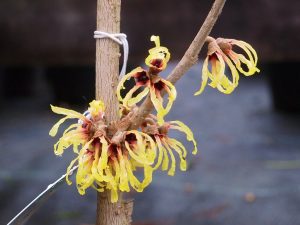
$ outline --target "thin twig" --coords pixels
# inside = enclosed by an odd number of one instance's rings
[[[203,46],[218,18],[225,4],[226,0],[215,0],[215,1],[209,13],[200,29],[192,42],[189,47],[180,61],[169,75],[167,78],[167,80],[174,84],[183,76],[184,76],[189,69],[195,64],[197,64],[198,56]],[[144,120],[147,115],[150,114],[153,108],[153,105],[149,96],[148,96],[141,106],[140,106],[138,111],[129,129],[136,129]]]

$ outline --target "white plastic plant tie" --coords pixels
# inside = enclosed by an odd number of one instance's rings
[[[39,208],[39,206],[44,202],[42,201],[48,198],[46,197],[48,197],[55,191],[59,184],[62,184],[65,179],[67,175],[67,173],[63,175],[58,179],[54,182],[48,185],[46,189],[42,192],[25,207],[6,225],[20,225],[26,222],[27,219],[33,214],[35,210]],[[72,175],[72,173],[79,167],[77,166],[76,166],[72,168],[68,174],[68,175]]]
[[[101,31],[95,31],[94,34],[94,38],[96,39],[109,38],[119,44],[123,46],[124,55],[123,60],[123,65],[120,74],[121,77],[125,76],[127,64],[129,51],[129,47],[127,39],[127,35],[123,33],[116,33],[114,34]]]

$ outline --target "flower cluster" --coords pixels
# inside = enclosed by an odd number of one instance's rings
[[[146,65],[149,67],[147,71],[140,67],[135,69],[123,77],[120,82],[117,88],[117,95],[120,102],[125,108],[130,109],[130,107],[134,106],[144,98],[150,93],[150,97],[153,104],[157,112],[158,123],[161,125],[164,121],[164,116],[168,114],[177,95],[176,90],[173,84],[159,76],[159,73],[165,69],[170,58],[170,54],[167,48],[160,46],[160,38],[157,36],[152,36],[151,41],[155,42],[155,47],[149,50],[149,55],[145,61]],[[132,89],[128,91],[124,98],[121,95],[121,90],[124,89],[124,84],[129,78],[134,78],[135,85]],[[164,91],[168,94],[168,101],[165,107],[164,102],[162,95]],[[140,89],[141,91],[137,93]],[[134,96],[135,92],[137,94]]]
[[[211,87],[216,88],[221,92],[226,94],[230,94],[238,85],[239,77],[239,72],[246,76],[250,76],[260,71],[257,67],[257,62],[258,60],[256,52],[252,47],[252,46],[245,42],[233,39],[227,39],[220,38],[211,40],[208,45],[208,53],[203,65],[202,74],[202,83],[200,89],[194,95],[199,95],[203,92],[206,85],[207,85],[208,79],[212,82],[208,83]],[[230,70],[232,77],[230,80],[225,74],[226,63]],[[246,55],[246,57],[242,54],[234,52],[233,49],[235,46],[240,48]],[[209,61],[211,65],[211,70],[209,70]]]
[[[78,121],[67,128],[54,146],[55,155],[62,155],[67,148],[72,147],[76,156],[67,169],[66,181],[70,184],[69,176],[73,168],[77,165],[76,184],[79,194],[85,194],[87,188],[91,187],[100,192],[107,190],[111,191],[111,201],[115,203],[118,199],[118,191],[129,192],[131,188],[139,192],[143,191],[152,181],[153,172],[159,169],[168,171],[168,175],[174,176],[176,169],[176,161],[179,160],[179,168],[184,172],[187,168],[187,151],[184,145],[177,139],[170,137],[169,130],[176,130],[186,135],[187,140],[193,143],[194,147],[193,154],[197,154],[197,145],[192,132],[185,124],[179,121],[172,121],[166,122],[164,118],[169,112],[176,97],[175,86],[158,74],[165,69],[170,58],[170,54],[167,48],[160,46],[160,40],[158,36],[152,36],[150,40],[155,42],[155,47],[149,50],[149,54],[145,61],[148,70],[139,67],[122,77],[117,88],[117,94],[120,104],[120,120],[108,123],[105,118],[105,107],[102,101],[92,101],[87,111],[83,114],[59,107],[51,106],[53,112],[65,116],[54,125],[50,131],[50,136],[56,136],[59,126],[68,119],[77,119]],[[204,63],[202,74],[203,79],[201,88],[195,95],[201,94],[209,79],[211,80],[209,85],[224,93],[230,94],[238,84],[239,77],[238,72],[248,76],[260,71],[257,67],[257,56],[255,50],[247,43],[230,39],[213,39],[209,44],[209,51]],[[145,116],[143,122],[134,129],[129,128],[131,123],[136,117],[138,110],[137,104],[147,96],[149,96],[157,113]],[[131,78],[136,82],[123,98],[121,91],[124,87],[124,83]],[[238,46],[246,53],[247,57],[232,51],[232,46]],[[137,179],[136,172],[140,168],[145,172],[142,180]],[[232,81],[225,74],[225,67],[226,63],[231,70]],[[164,104],[163,95],[168,94],[168,102]],[[208,66],[208,61],[212,64],[210,72]]]
[[[193,153],[197,152],[195,140],[191,131],[186,125],[178,121],[174,121],[158,125],[156,116],[150,114],[143,124],[141,131],[136,130],[124,131],[113,137],[108,136],[108,127],[105,120],[105,108],[103,102],[93,100],[86,114],[81,114],[75,111],[53,106],[51,106],[53,112],[66,116],[57,122],[50,131],[50,136],[56,136],[59,126],[68,119],[78,119],[78,122],[69,126],[64,132],[62,136],[54,146],[54,151],[56,155],[62,155],[67,147],[72,147],[76,155],[75,159],[71,162],[67,170],[67,184],[73,183],[69,179],[69,175],[72,168],[76,165],[78,168],[76,175],[76,183],[79,194],[85,194],[87,188],[91,187],[100,192],[107,190],[111,190],[111,201],[115,203],[118,199],[118,192],[121,191],[129,192],[131,187],[136,191],[140,192],[152,182],[152,173],[161,166],[162,170],[169,170],[168,175],[174,175],[176,162],[173,151],[177,153],[180,159],[180,170],[186,170],[186,158],[187,152],[182,143],[177,140],[168,137],[168,133],[169,129],[176,129],[186,134],[188,140],[193,142],[195,146]],[[137,168],[143,168],[144,172],[144,178],[141,182],[134,173]],[[129,115],[123,115],[122,119]],[[169,169],[169,160],[171,162]]]

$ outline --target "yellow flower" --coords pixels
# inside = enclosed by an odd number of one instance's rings
[[[125,132],[119,141],[115,143],[106,135],[107,127],[104,118],[104,104],[100,101],[92,101],[90,105],[88,112],[84,115],[74,111],[58,107],[51,106],[53,112],[66,116],[55,124],[50,131],[50,136],[55,136],[60,125],[67,119],[79,119],[79,122],[71,125],[67,128],[60,139],[54,146],[54,152],[58,155],[62,155],[65,149],[72,146],[76,155],[75,159],[68,166],[66,179],[69,186],[72,182],[68,179],[71,170],[74,166],[78,167],[76,175],[76,186],[80,194],[85,194],[87,188],[91,187],[100,192],[107,190],[111,190],[111,201],[115,203],[118,199],[118,191],[124,191],[129,192],[131,187],[137,191],[140,192],[151,183],[153,170],[151,167],[156,157],[156,146],[152,138],[147,134],[134,130]],[[140,182],[134,174],[135,169],[139,167],[144,168],[144,179]]]
[[[149,50],[149,55],[145,60],[146,65],[150,67],[150,71],[152,74],[156,74],[160,72],[166,68],[167,64],[170,59],[170,54],[167,48],[165,47],[160,46],[160,40],[159,36],[155,36],[153,35],[150,40],[154,42],[156,46],[153,48]]]
[[[229,94],[237,87],[239,78],[238,72],[233,64],[229,59],[222,51],[219,47],[215,42],[210,42],[209,47],[211,50],[207,56],[203,64],[202,73],[202,83],[200,89],[194,95],[200,95],[203,91],[207,84],[209,78],[211,82],[209,84],[211,87],[216,88],[221,92],[225,94]],[[226,62],[230,70],[232,76],[232,80],[229,80],[225,74]],[[211,65],[211,70],[209,70],[209,61]]]
[[[177,94],[175,88],[173,84],[157,75],[155,77],[151,77],[149,73],[140,67],[138,67],[123,77],[119,83],[117,87],[117,93],[118,99],[124,107],[128,109],[138,103],[150,93],[150,97],[155,109],[156,109],[159,124],[162,124],[164,120],[164,116],[169,112],[175,99]],[[135,86],[126,94],[124,98],[121,95],[121,90],[124,89],[124,84],[129,78],[134,78],[135,82]],[[168,101],[165,107],[164,105],[164,100],[162,96],[164,90],[168,95]],[[138,94],[134,96],[134,95],[139,89],[143,89]]]
[[[194,145],[194,149],[191,154],[196,154],[198,150],[197,149],[197,144],[194,138],[192,131],[183,123],[179,121],[172,121],[164,123],[161,127],[156,124],[156,119],[153,115],[152,118],[148,118],[142,127],[142,131],[152,136],[157,146],[158,152],[156,157],[157,159],[155,165],[153,165],[153,170],[156,170],[161,167],[162,171],[168,170],[168,175],[173,176],[175,175],[176,165],[176,161],[175,157],[174,152],[178,154],[180,161],[180,169],[185,172],[187,168],[186,158],[187,154],[187,150],[181,142],[174,138],[169,137],[169,129],[177,130],[185,134],[186,134],[187,140],[192,142]]]
[[[202,93],[209,79],[211,81],[209,84],[211,87],[216,88],[221,92],[226,94],[230,94],[238,86],[239,76],[238,71],[247,76],[252,75],[260,70],[256,67],[258,59],[255,50],[247,43],[242,41],[238,41],[233,39],[227,39],[219,38],[210,42],[208,46],[208,54],[203,64],[202,73],[202,83],[200,89],[194,95],[198,95]],[[236,53],[232,50],[233,46],[237,46],[241,48],[246,54],[248,58],[241,54]],[[231,73],[232,78],[230,80],[225,74],[226,63],[229,68]],[[248,69],[248,71],[245,71],[242,66],[244,63]],[[209,68],[209,62],[211,65],[211,71]]]
[[[92,117],[97,119],[98,117],[102,119],[104,116],[105,107],[103,102],[102,101],[98,101],[94,100],[90,103],[89,104],[90,106],[88,110],[90,113]]]

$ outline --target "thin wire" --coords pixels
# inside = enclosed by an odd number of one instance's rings
[[[48,193],[51,192],[53,192],[57,186],[57,185],[61,184],[67,175],[68,174],[64,174],[58,179],[54,182],[48,185],[46,189],[42,192],[34,199],[19,212],[7,225],[13,225],[22,224],[29,218],[26,216],[30,216],[32,211],[33,211],[37,208],[33,205],[40,202],[44,199],[42,197]],[[72,174],[78,167],[77,165],[70,170],[69,175],[73,175]]]
[[[95,31],[94,34],[94,38],[96,39],[109,38],[119,44],[123,46],[124,57],[123,58],[123,65],[120,74],[121,77],[125,76],[127,64],[128,60],[129,50],[129,45],[127,39],[127,35],[123,33],[116,33],[114,34],[101,31]]]

